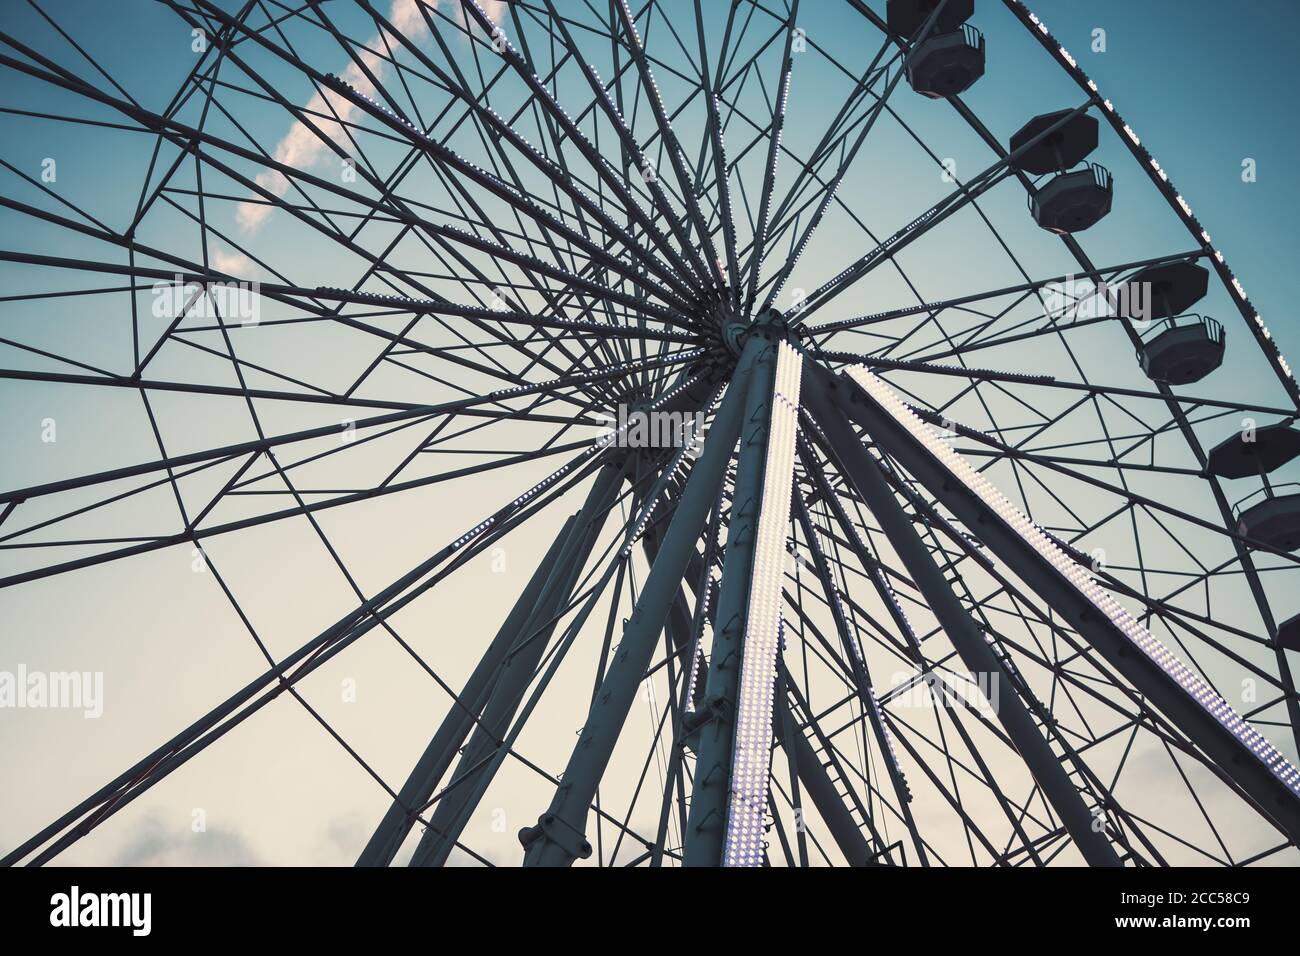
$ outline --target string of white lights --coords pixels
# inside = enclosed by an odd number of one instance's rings
[[[787,536],[790,514],[803,356],[786,342],[777,346],[777,363],[770,412],[762,495],[749,593],[737,705],[729,803],[723,858],[723,866],[761,866],[763,858],[765,813],[767,804],[777,655],[781,643],[783,587]]]
[[[1193,236],[1200,242],[1204,252],[1212,257],[1220,274],[1229,284],[1237,307],[1293,398],[1297,396],[1297,384],[1291,369],[1261,317],[1250,301],[1241,283],[1226,264],[1224,254],[1212,244],[1210,235],[1193,213],[1189,203],[1173,186],[1166,171],[1150,152],[1129,124],[1123,120],[1111,100],[1101,96],[1097,84],[1078,66],[1078,62],[1050,33],[1045,23],[1020,0],[1003,0],[1006,4],[1038,37],[1042,44],[1074,79],[1100,102],[1107,120],[1117,129],[1121,130],[1135,156],[1148,168],[1149,176],[1162,193],[1176,205],[1180,217]]]
[[[454,551],[460,549],[514,510],[518,508],[597,455],[612,447],[618,447],[619,441],[630,427],[630,423],[601,437],[576,459],[562,466],[515,498],[509,505],[496,514],[488,517],[456,539],[450,546]],[[657,408],[702,379],[702,374],[689,376],[649,404],[648,409]],[[540,389],[545,386],[520,386],[506,390],[501,390],[491,395],[519,393],[524,390]]]
[[[695,713],[695,701],[703,656],[705,631],[710,630],[709,617],[711,596],[714,584],[713,566],[721,545],[720,541],[722,529],[719,519],[714,533],[706,544],[704,559],[704,578],[697,599],[700,604],[689,662],[688,685],[685,700],[686,713]],[[724,505],[726,481],[724,478],[714,509],[719,513]]]
[[[649,497],[642,513],[626,540],[619,556],[626,558],[643,535],[661,501],[672,501],[674,496],[670,494],[670,484],[673,478],[686,472],[686,459],[704,438],[706,431],[697,436],[692,428],[687,428],[677,436],[682,441],[672,460],[659,479],[655,489]],[[714,389],[709,400],[703,406],[705,413],[712,416],[724,390],[721,382]],[[618,433],[622,437],[630,426],[630,422],[620,429]]]
[[[956,479],[966,486],[1044,558],[1125,636],[1133,645],[1174,680],[1198,704],[1241,743],[1287,788],[1300,798],[1300,771],[1274,746],[1238,714],[1200,675],[1181,661],[1096,582],[1089,570],[1073,559],[1040,528],[930,429],[903,400],[878,377],[864,367],[849,367],[846,372],[876,403],[911,433]]]

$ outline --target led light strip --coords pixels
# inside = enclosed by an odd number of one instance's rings
[[[538,317],[526,312],[479,306],[473,306],[416,297],[326,286],[316,286],[317,295],[335,298],[348,303],[404,307],[398,310],[430,313],[442,318],[448,315],[492,321],[530,321]],[[617,324],[573,319],[555,312],[539,317],[546,323],[570,328],[580,331],[600,332],[625,330],[630,327]],[[692,333],[664,331],[658,334],[668,341],[695,342],[700,338]],[[662,322],[668,321],[657,316],[650,316],[647,321]]]
[[[595,442],[575,460],[559,468],[514,499],[509,505],[485,519],[455,540],[450,546],[454,550],[458,550],[481,535],[486,530],[598,454],[611,447],[617,447],[616,442],[630,428],[630,423]],[[648,409],[656,409],[684,390],[701,381],[702,375],[698,374],[685,379],[649,404]],[[521,386],[491,394],[516,393],[525,387]],[[542,388],[547,386],[530,386],[530,388]]]
[[[720,540],[722,529],[719,519],[714,534],[706,544],[704,559],[705,572],[702,593],[697,596],[697,600],[700,604],[692,647],[690,654],[689,673],[685,704],[686,713],[695,713],[695,699],[703,658],[703,641],[706,628],[712,630],[708,622],[711,596],[714,584],[713,565],[721,546]],[[724,504],[725,478],[715,505],[715,510],[720,512]]]
[[[1189,204],[1175,189],[1167,173],[1147,149],[1129,124],[1124,121],[1110,100],[1102,98],[1097,85],[1078,65],[1076,60],[1051,34],[1043,21],[1028,9],[1021,0],[1003,0],[1008,8],[1023,22],[1070,75],[1100,103],[1108,120],[1115,129],[1122,132],[1132,153],[1147,170],[1149,177],[1166,198],[1176,205],[1181,219],[1207,255],[1212,256],[1221,278],[1230,285],[1235,304],[1278,373],[1282,384],[1300,407],[1300,389],[1290,367],[1260,316],[1251,303],[1241,283],[1227,266],[1223,253],[1213,245],[1209,234],[1194,215]]]
[[[1180,660],[1098,584],[1088,570],[1075,561],[1040,528],[1012,504],[985,477],[939,439],[905,403],[879,378],[861,366],[844,370],[882,408],[911,433],[957,479],[963,483],[1041,555],[1149,659],[1158,666],[1222,726],[1237,739],[1291,792],[1300,798],[1300,771],[1275,747],[1248,723],[1194,671]]]
[[[762,496],[749,592],[738,698],[723,865],[757,867],[763,863],[764,821],[767,801],[777,654],[781,644],[783,583],[787,532],[790,515],[800,387],[803,357],[786,342],[777,346],[777,362],[770,411]]]
[[[722,167],[724,172],[730,169],[727,163],[725,143],[721,129],[721,99],[715,91],[712,95],[714,111],[714,117],[716,118],[715,129]],[[733,206],[728,200],[727,205],[727,212],[732,236],[736,230]],[[719,185],[719,190],[730,190],[727,183],[724,179]],[[739,276],[729,277],[731,282],[739,282]]]
[[[878,562],[865,562],[867,570],[892,606],[897,624],[905,631],[910,646],[919,648],[919,641],[897,598],[896,593],[883,574]],[[885,741],[887,754],[910,802],[911,792],[897,755],[892,735],[872,685],[866,688],[869,702]],[[842,593],[833,580],[826,582],[826,587],[843,620],[847,622],[849,618],[844,606]],[[869,552],[854,523],[850,521],[844,524],[855,540],[859,553],[865,555]],[[825,549],[821,546],[822,532],[810,513],[809,524],[817,550],[825,554]],[[848,640],[850,650],[857,662],[862,665],[865,673],[865,664],[857,640]],[[824,438],[824,434],[813,418],[805,414],[802,418]],[[807,439],[800,427],[800,441],[807,447]]]
[[[692,427],[689,436],[682,434],[683,442],[667,468],[663,472],[644,510],[622,548],[620,556],[626,558],[640,539],[659,505],[666,496],[671,500],[668,494],[670,481],[676,476],[687,472],[685,466],[686,458],[696,443],[704,441],[707,434],[707,427],[697,436]],[[705,402],[703,407],[706,414],[713,414],[723,392],[723,386],[720,382],[714,389],[709,400]],[[617,432],[620,438],[624,436],[631,423],[630,421]],[[662,398],[655,404],[662,404]]]
[[[912,794],[901,768],[894,742],[893,735],[886,721],[873,687],[867,687],[867,698],[886,744],[887,756],[891,761],[901,783],[905,798],[909,804],[912,800]]]
[[[696,711],[695,698],[697,691],[699,673],[703,659],[703,651],[702,646],[705,627],[708,627],[707,618],[704,618],[695,636],[689,659],[689,674],[685,702],[685,712],[692,715]],[[705,584],[703,596],[699,598],[703,603],[702,615],[708,614],[709,595],[713,579],[710,575]]]
[[[934,206],[903,227],[879,245],[825,283],[805,299],[805,303],[811,303],[824,293],[838,285],[851,273],[873,262],[882,256],[900,240],[943,211],[942,207]],[[971,184],[967,184],[967,190],[973,188]]]

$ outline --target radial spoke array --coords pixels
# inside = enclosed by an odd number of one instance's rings
[[[1295,861],[1300,833],[1300,706],[1288,655],[1300,651],[1300,622],[1283,619],[1300,546],[1300,495],[1288,481],[1300,391],[1270,331],[1168,175],[1077,62],[1019,0],[876,2],[434,0],[130,0],[113,23],[28,0],[0,21],[0,384],[17,453],[0,470],[0,614],[37,625],[45,643],[1,648],[48,662],[60,646],[105,662],[116,774],[90,794],[59,778],[10,816],[32,836],[2,851],[5,864],[108,858],[150,814],[175,811],[196,778],[212,805],[285,807],[308,827],[360,820],[336,863],[434,865],[1161,865]],[[972,104],[1007,72],[1069,80],[1058,110],[993,131]],[[57,745],[30,714],[0,732],[19,777]],[[97,647],[69,623],[106,601]],[[179,629],[196,663],[180,665],[167,643]],[[255,784],[235,772],[246,758],[269,767]]]

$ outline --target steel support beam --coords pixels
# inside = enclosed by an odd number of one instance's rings
[[[438,801],[409,864],[413,866],[440,866],[444,864],[474,810],[473,797],[484,789],[487,783],[479,778],[473,788],[463,785],[470,776],[491,775],[500,764],[486,759],[503,739],[542,658],[562,612],[599,537],[607,513],[615,499],[625,470],[622,463],[612,461],[598,474],[581,511],[574,517],[561,551],[548,567],[549,577],[525,624],[512,635],[509,649],[502,659],[480,720],[476,722],[445,794]]]
[[[585,823],[590,806],[639,687],[644,678],[683,577],[724,477],[739,435],[753,362],[768,343],[752,335],[740,358],[725,397],[706,438],[703,451],[694,466],[631,617],[627,621],[622,638],[590,706],[588,716],[550,806],[536,826],[524,829],[519,836],[525,848],[524,866],[570,866],[576,858],[590,856],[591,848],[585,837]]]
[[[1094,818],[1027,706],[1015,690],[1015,683],[987,641],[982,629],[962,604],[881,473],[828,388],[834,381],[818,367],[808,362],[805,371],[805,402],[821,431],[817,439],[872,512],[967,668],[981,685],[1002,689],[996,700],[996,715],[1032,775],[1086,860],[1091,866],[1118,866],[1122,864],[1105,834],[1094,828]]]
[[[553,567],[563,551],[575,520],[575,516],[570,516],[472,673],[457,696],[436,732],[357,860],[357,866],[386,866],[390,864],[413,824],[419,811],[429,800],[436,786],[448,769],[470,726],[480,716],[487,695],[510,647],[523,628],[536,605]]]
[[[778,699],[779,719],[774,720],[774,732],[781,747],[792,757],[799,781],[840,851],[851,866],[866,866],[873,857],[871,847],[813,747],[791,718],[788,699],[783,692]]]
[[[763,484],[777,356],[777,349],[768,345],[757,358],[746,401],[718,603],[707,684],[696,714],[706,723],[700,724],[690,813],[685,833],[684,866],[720,866],[725,838],[739,691],[747,611],[763,493]]]
[[[1295,844],[1300,841],[1300,776],[1266,739],[1238,716],[1207,684],[1143,631],[1132,631],[1137,622],[1098,588],[1094,596],[1071,577],[1065,562],[1056,563],[1050,555],[1051,544],[1044,538],[1039,548],[1030,543],[1034,526],[1025,524],[1019,531],[1011,507],[997,508],[953,468],[965,463],[930,445],[919,435],[924,426],[915,418],[915,429],[907,422],[911,413],[899,400],[871,394],[848,373],[826,383],[829,399],[848,417],[871,433],[872,439],[904,468],[1022,580],[1049,604],[1120,674],[1232,780],[1239,792]],[[865,382],[875,381],[868,372],[858,370]],[[1187,688],[1194,685],[1203,702]],[[1122,625],[1131,622],[1129,634]]]

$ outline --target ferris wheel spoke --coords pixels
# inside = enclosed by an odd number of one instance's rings
[[[702,160],[705,150],[710,155],[716,194],[715,210],[722,232],[726,268],[721,285],[726,287],[739,279],[740,268],[737,252],[736,228],[729,181],[730,171],[727,159],[717,89],[721,79],[711,79],[706,26],[701,0],[695,0],[694,4],[699,63],[699,86],[705,93],[707,139],[701,142]],[[719,74],[729,39],[735,11],[735,5],[729,10],[726,32],[719,51]],[[697,179],[705,180],[705,173],[702,162]],[[701,234],[711,236],[707,229]],[[701,184],[702,192],[707,184]]]
[[[768,131],[768,149],[759,196],[757,221],[755,225],[751,250],[745,266],[746,280],[746,291],[743,302],[747,310],[755,302],[758,279],[764,256],[771,200],[774,187],[782,133],[785,122],[793,61],[791,49],[794,38],[794,28],[800,0],[792,0],[783,29],[785,36],[782,51],[781,67],[772,108],[771,122]]]
[[[594,172],[619,201],[627,214],[645,231],[674,268],[697,282],[704,277],[694,265],[690,265],[672,247],[668,240],[641,206],[622,179],[599,153],[566,112],[537,78],[533,70],[523,59],[505,34],[500,32],[501,54],[536,98],[537,103],[545,109],[552,121],[564,130],[570,141],[590,164]],[[466,11],[490,34],[498,28],[474,0],[467,0]],[[689,245],[683,245],[683,251],[689,254],[692,250]],[[629,248],[636,248],[635,243],[629,243]]]
[[[572,36],[551,0],[545,0],[551,23],[555,24],[574,57],[594,95],[594,105],[598,105],[617,134],[624,154],[642,173],[642,177],[659,210],[673,231],[682,250],[688,254],[699,276],[711,276],[714,283],[721,284],[716,265],[709,256],[701,256],[687,229],[675,212],[664,189],[647,156],[638,145],[627,123],[592,66],[582,55]],[[662,141],[667,148],[679,188],[678,197],[684,206],[701,242],[706,241],[708,234],[689,174],[684,165],[681,146],[673,132],[629,10],[621,0],[616,0],[615,9],[621,20],[631,53],[656,121]]]
[[[868,253],[810,294],[799,314],[800,322],[851,286],[883,261],[890,260],[899,252],[1002,181],[1012,175],[1012,163],[1072,119],[1086,112],[1093,104],[1088,100],[1062,116],[975,176],[955,192],[931,207]]]
[[[22,502],[46,495],[147,474],[159,470],[168,470],[187,465],[232,457],[248,453],[259,453],[280,445],[336,435],[350,428],[361,430],[399,422],[473,409],[481,405],[496,405],[506,398],[536,394],[548,394],[557,386],[618,376],[640,367],[635,365],[599,373],[584,373],[569,379],[501,390],[484,395],[432,405],[415,406],[353,422],[338,423],[177,456],[155,462],[149,462],[0,493],[0,502]],[[658,360],[668,364],[680,362],[679,356]],[[246,390],[238,389],[237,394],[246,394]]]
[[[803,231],[791,246],[791,251],[772,284],[764,303],[763,310],[770,308],[784,286],[789,274],[801,257],[867,137],[886,108],[891,95],[906,74],[907,66],[916,50],[931,35],[945,6],[941,3],[936,5],[909,43],[910,49],[902,56],[894,75],[872,105],[853,144],[842,156],[834,174],[823,188],[823,195]],[[871,75],[889,46],[885,43],[867,68],[866,75]],[[887,63],[881,73],[889,71]]]
[[[726,269],[723,286],[730,287],[734,276],[739,273],[738,246],[734,212],[729,181],[729,169],[717,94],[710,92],[707,98],[708,126],[711,143],[710,153],[713,158],[714,180],[718,194],[716,215],[720,222],[726,260]]]
[[[828,442],[827,453],[837,460],[860,496],[868,504],[966,664],[978,680],[992,681],[1013,693],[1003,694],[997,715],[1036,780],[1090,865],[1117,866],[1120,860],[1108,841],[1093,829],[1093,817],[1028,709],[1022,703],[1013,680],[977,625],[957,599],[939,567],[934,562],[892,492],[845,419],[837,417],[820,381],[810,383],[809,404]]]
[[[837,275],[810,294],[799,314],[800,321],[848,288],[882,262],[893,261],[898,252],[955,213],[1004,180],[1009,174],[1004,168],[1004,162],[998,162],[973,183],[965,185],[956,196],[951,196],[937,203]]]
[[[937,442],[927,447],[908,424],[901,402],[892,413],[880,402],[895,402],[862,372],[852,382],[862,400],[840,404],[844,412],[872,428],[872,436],[914,473],[935,497],[971,526],[981,526],[981,540],[997,555],[1057,607],[1078,606],[1076,594],[1083,594],[1097,609],[1091,612],[1075,612],[1071,623],[1105,659],[1154,702],[1205,753],[1227,772],[1236,785],[1276,827],[1294,837],[1300,830],[1300,798],[1292,787],[1300,787],[1300,776],[1282,756],[1191,671],[1174,658],[1095,585],[1073,583],[1067,557],[1043,537],[1041,550],[1034,550],[1032,530],[1021,536],[1008,514],[989,512],[981,523],[973,518],[980,496],[966,479],[957,479],[970,490],[968,498],[944,489],[938,476],[949,471],[960,459],[941,456]],[[1126,649],[1132,644],[1140,653]]]
[[[265,389],[212,385],[192,382],[139,379],[108,373],[100,375],[86,375],[19,369],[0,369],[0,379],[115,388],[142,389],[146,391],[167,392],[234,397],[248,397],[266,400],[396,410],[408,410],[418,407],[414,403],[365,398],[314,391],[308,392],[288,392]]]

